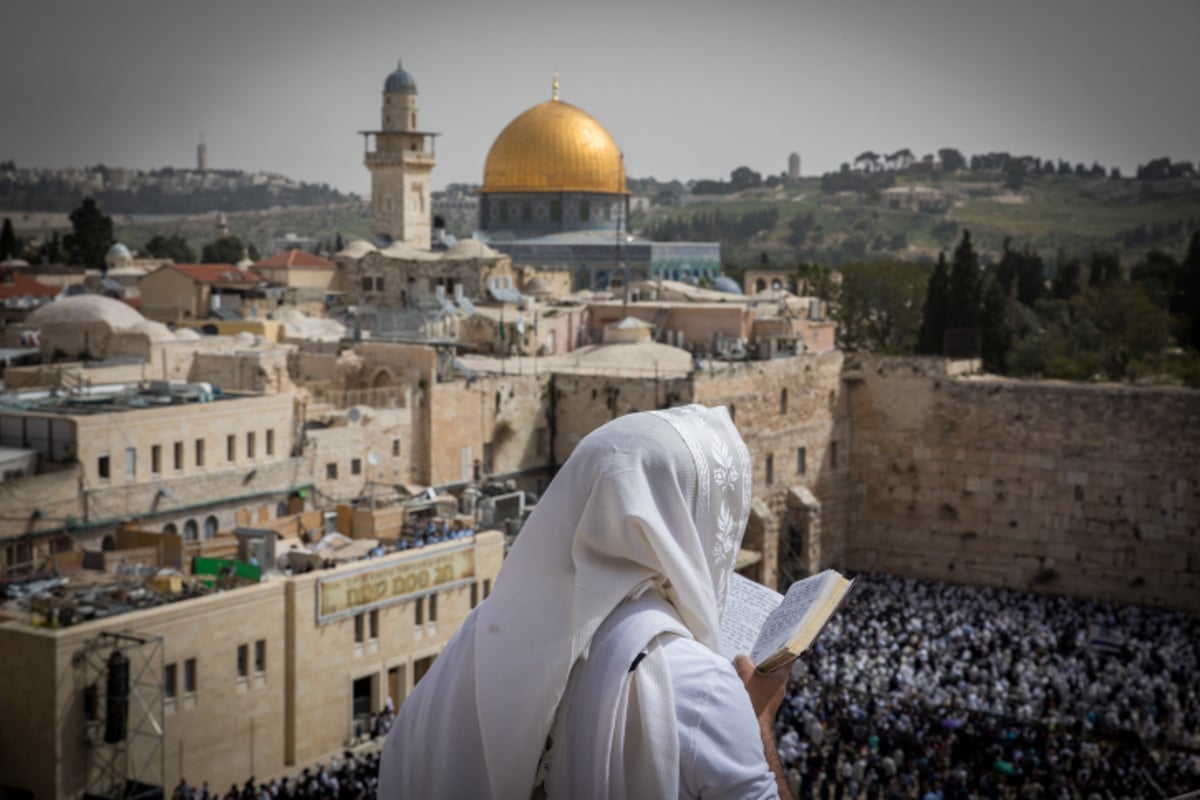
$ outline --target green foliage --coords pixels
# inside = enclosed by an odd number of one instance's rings
[[[204,246],[201,256],[201,263],[221,263],[234,264],[241,261],[246,252],[239,237],[231,235],[216,240]]]
[[[949,294],[949,272],[944,253],[939,253],[938,261],[928,280],[918,335],[917,352],[928,355],[940,355],[943,350],[943,339],[948,320]]]
[[[16,257],[19,251],[14,229],[11,220],[6,217],[3,222],[3,227],[0,233],[0,260],[4,260]]]
[[[64,242],[68,257],[72,263],[80,264],[93,269],[105,270],[105,257],[114,240],[112,219],[101,211],[93,198],[87,197],[70,215],[73,232],[67,235]]]
[[[978,327],[982,297],[982,283],[978,257],[972,245],[970,231],[964,230],[959,243],[954,252],[950,274],[947,313],[947,328],[959,328]]]
[[[892,260],[886,261],[844,263],[841,269],[842,280],[836,303],[832,304],[832,315],[837,323],[842,346],[849,349],[864,349],[887,353],[910,353],[915,349],[921,320],[921,305],[929,278],[928,268],[909,262]]]
[[[145,244],[144,249],[147,254],[156,258],[170,259],[177,263],[194,263],[196,259],[195,252],[188,244],[185,238],[177,234],[164,236],[160,234],[154,236]]]

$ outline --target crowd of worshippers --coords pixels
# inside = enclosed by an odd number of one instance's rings
[[[428,544],[474,537],[475,533],[473,526],[468,522],[464,522],[461,518],[450,521],[438,518],[421,519],[416,517],[412,522],[406,535],[402,535],[397,539],[396,550],[403,550],[423,547]]]
[[[1200,617],[1133,606],[1119,606],[992,588],[967,587],[880,575],[863,575],[845,604],[794,667],[788,693],[776,722],[779,750],[794,795],[801,800],[965,800],[969,798],[1032,798],[1074,800],[1171,797],[1200,787]]]
[[[171,800],[375,800],[377,793],[377,778],[379,766],[379,755],[377,751],[358,753],[347,750],[342,759],[333,758],[328,765],[318,764],[281,780],[275,779],[265,783],[257,783],[252,776],[241,786],[234,784],[224,793],[210,789],[207,781],[198,787],[191,787],[184,779],[174,790]]]

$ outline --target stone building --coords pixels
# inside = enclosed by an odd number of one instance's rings
[[[336,754],[391,700],[398,707],[472,607],[488,596],[503,556],[503,538],[495,531],[460,540],[172,602],[161,597],[150,607],[58,628],[36,626],[27,614],[0,621],[0,784],[7,796],[72,797],[107,794],[130,778],[168,791],[182,779],[215,787],[279,777]],[[128,704],[121,705],[111,659],[115,651],[126,662],[130,689]],[[109,722],[121,714],[125,724]]]

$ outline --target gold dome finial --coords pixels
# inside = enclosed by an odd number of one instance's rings
[[[556,68],[553,72],[552,89],[552,98],[555,102],[559,100],[559,90],[558,71]]]

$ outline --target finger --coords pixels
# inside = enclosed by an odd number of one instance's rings
[[[733,665],[740,679],[744,682],[748,681],[753,675],[755,671],[754,663],[744,654],[739,654],[734,658]]]

